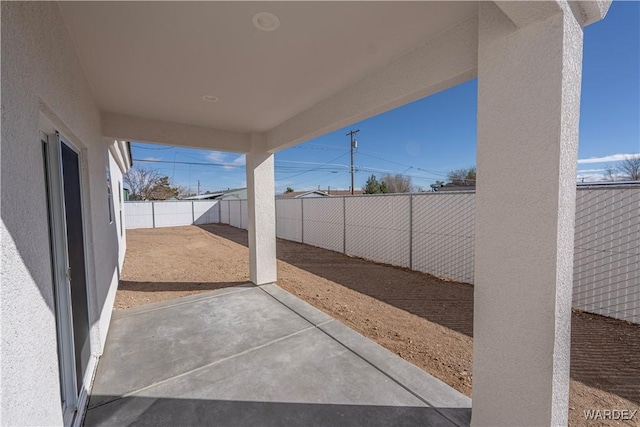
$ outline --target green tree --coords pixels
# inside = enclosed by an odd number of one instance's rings
[[[367,194],[377,194],[382,193],[381,184],[378,180],[375,175],[372,174],[367,180],[364,186],[364,193]]]
[[[287,187],[285,193],[285,194],[294,192],[294,189],[290,187]]]

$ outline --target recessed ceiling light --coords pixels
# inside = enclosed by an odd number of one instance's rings
[[[205,101],[210,102],[216,102],[219,100],[218,97],[211,95],[205,95],[201,98]]]
[[[252,20],[255,27],[260,30],[269,32],[278,29],[280,25],[280,21],[278,17],[272,13],[266,12],[259,12],[254,15]]]

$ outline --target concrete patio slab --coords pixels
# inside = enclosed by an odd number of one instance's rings
[[[104,354],[100,361],[84,425],[159,425],[280,426],[284,425],[319,426],[360,426],[379,425],[436,426],[469,425],[471,400],[275,285],[231,288],[115,313]]]

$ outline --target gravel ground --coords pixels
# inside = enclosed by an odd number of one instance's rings
[[[278,239],[277,245],[279,286],[320,309],[468,396],[472,396],[473,318],[473,286],[444,280],[421,273],[376,263],[297,243]],[[127,254],[114,309],[122,309],[246,283],[248,279],[247,231],[224,225],[204,225],[127,231]],[[586,422],[583,411],[593,409],[637,409],[640,405],[640,326],[610,318],[574,311],[572,319],[572,342],[570,408],[570,424],[574,426],[619,425],[640,425],[640,410],[633,421]]]

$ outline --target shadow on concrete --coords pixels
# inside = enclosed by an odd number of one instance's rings
[[[110,403],[90,409],[86,415],[84,426],[134,425],[139,426],[177,426],[175,425],[240,427],[253,426],[277,427],[286,426],[317,426],[346,427],[391,425],[400,426],[456,426],[442,415],[457,419],[470,417],[470,409],[399,406],[349,405],[333,404],[266,402],[139,397],[99,396],[103,399],[108,399]]]
[[[360,293],[364,294],[448,328],[472,337],[473,331],[473,285],[448,281],[426,274],[399,267],[377,263],[300,243],[277,239],[277,258],[282,261]],[[248,247],[247,231],[224,225],[209,224],[200,226],[203,230]]]
[[[277,246],[278,259],[363,294],[367,295],[428,320],[471,337],[473,333],[473,285],[445,281],[427,274],[355,258],[339,253],[299,243],[278,239]],[[571,378],[594,388],[615,394],[640,405],[640,325],[602,316],[575,311],[572,316],[571,359]],[[200,228],[221,237],[248,247],[247,231],[224,225],[210,224]]]
[[[125,291],[148,292],[168,292],[175,291],[179,292],[186,291],[208,291],[245,285],[248,281],[228,282],[160,282],[156,281],[152,282],[142,282],[121,280],[119,284],[118,290]]]

